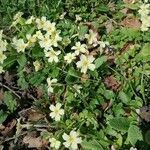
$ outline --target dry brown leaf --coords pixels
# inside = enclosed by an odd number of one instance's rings
[[[121,52],[125,52],[129,50],[130,49],[132,48],[130,47],[134,47],[134,43],[128,42],[127,43],[126,42],[121,50]]]
[[[120,89],[120,84],[113,75],[106,77],[104,81],[105,84],[107,88],[108,88],[116,92],[117,91]]]
[[[30,135],[26,135],[23,139],[23,142],[26,144],[28,144],[28,148],[41,148],[45,145],[45,141],[43,140],[39,137],[34,137]]]
[[[4,75],[4,78],[6,82],[8,85],[12,85],[13,83],[13,81],[14,75],[9,74],[9,72],[7,70]]]
[[[86,82],[89,78],[90,77],[86,74],[83,74],[81,77],[81,81],[84,82]]]
[[[39,112],[40,111],[33,109],[35,108],[29,108],[24,110],[23,110],[19,112],[19,115],[24,118],[25,118],[29,121],[37,121],[45,117],[44,116],[44,115]]]
[[[121,23],[124,27],[133,28],[139,29],[141,26],[141,22],[136,18],[125,18]]]
[[[107,33],[111,33],[114,27],[113,28],[113,24],[111,20],[108,20],[105,24],[106,29]]]
[[[11,136],[13,134],[13,130],[16,125],[17,122],[16,119],[12,119],[11,122],[10,122],[6,125],[4,130],[1,131],[1,134],[4,136]]]
[[[126,15],[129,11],[129,9],[127,8],[125,8],[121,10],[122,13]]]

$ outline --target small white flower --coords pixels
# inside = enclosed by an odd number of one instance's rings
[[[6,51],[7,47],[6,49],[7,44],[8,44],[6,40],[1,40],[0,38],[0,51]]]
[[[109,46],[109,42],[105,41],[100,41],[98,42],[100,46],[100,48],[105,48],[108,44]]]
[[[80,61],[79,61],[76,63],[77,67],[77,68],[81,68],[81,72],[85,74],[87,71],[89,69],[93,71],[95,69],[95,65],[93,64],[92,64],[95,59],[92,55],[86,56],[82,54],[80,57]]]
[[[61,31],[54,30],[56,31],[51,32],[51,40],[52,44],[54,47],[58,47],[58,42],[62,40],[63,39],[59,36],[60,32]]]
[[[49,107],[52,112],[50,114],[51,118],[55,119],[55,121],[60,121],[61,116],[65,115],[64,114],[64,109],[61,109],[61,106],[63,106],[59,103],[57,103],[54,107],[53,103],[52,105],[49,106],[51,107]]]
[[[35,61],[34,63],[33,61],[34,68],[35,66],[35,71],[39,71],[41,68],[40,62],[39,61]]]
[[[44,38],[43,35],[40,30],[38,32],[37,30],[35,36],[40,40]]]
[[[20,52],[24,52],[27,46],[27,44],[26,42],[25,44],[23,39],[19,39],[13,38],[13,43],[15,46],[18,53]]]
[[[51,35],[56,29],[55,25],[57,24],[53,22],[52,23],[49,21],[47,21],[47,23],[44,29],[45,30],[48,32],[46,33]]]
[[[64,60],[67,61],[68,65],[69,64],[76,58],[74,53],[68,53],[64,56]]]
[[[137,148],[131,147],[130,150],[137,150]]]
[[[50,147],[57,149],[59,149],[59,148],[61,144],[62,143],[54,138],[50,138],[49,140],[50,144]]]
[[[36,42],[37,38],[36,40],[36,35],[31,36],[31,34],[27,34],[26,37],[28,41],[28,46],[29,46]]]
[[[140,6],[140,10],[138,11],[141,16],[144,16],[149,14],[150,12],[150,4],[143,4]]]
[[[83,19],[79,16],[81,15],[75,15],[76,21],[77,23],[77,21],[81,21]]]
[[[0,66],[0,74],[4,73],[6,71],[4,71],[2,66]]]
[[[36,19],[34,18],[36,17],[32,16],[24,23],[26,24],[30,24]]]
[[[56,83],[57,83],[57,79],[52,79],[52,80],[49,78],[47,78],[48,89],[48,93],[53,93],[53,89],[52,85]]]
[[[81,44],[80,42],[76,42],[75,47],[74,45],[71,49],[75,50],[74,54],[75,53],[77,55],[79,55],[81,53],[86,53],[87,52],[87,48],[86,44]]]
[[[90,34],[85,34],[85,38],[88,40],[88,44],[95,44],[93,45],[97,44],[98,40],[97,42],[97,38],[98,34],[92,30],[90,28],[89,33]]]
[[[51,39],[50,38],[49,34],[45,34],[42,38],[41,36],[41,40],[39,42],[40,46],[43,48],[47,50],[51,49],[52,43]]]
[[[73,148],[71,149],[76,150],[78,147],[78,143],[79,145],[82,141],[81,137],[79,137],[79,134],[75,131],[72,130],[68,136],[65,132],[63,135],[63,139],[66,141],[63,143],[66,148]]]
[[[112,144],[111,149],[112,150],[116,150],[114,146]]]
[[[20,19],[23,14],[23,12],[19,12],[13,17],[13,21],[14,20]]]
[[[42,16],[41,19],[37,18],[35,22],[36,22],[38,30],[39,29],[44,29],[46,27],[47,23],[46,17],[44,16]]]
[[[0,63],[3,64],[4,60],[7,58],[5,54],[4,55],[3,51],[0,51]]]
[[[50,63],[55,62],[57,63],[59,61],[58,56],[59,54],[60,56],[61,51],[54,51],[51,47],[51,50],[49,51],[45,51],[45,56],[48,57],[48,62],[52,62]]]

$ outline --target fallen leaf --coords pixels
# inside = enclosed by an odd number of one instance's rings
[[[33,109],[35,108],[27,108],[29,109],[25,109],[19,112],[19,115],[24,118],[25,118],[29,121],[37,121],[45,117],[44,116],[41,112],[38,112],[40,111]]]
[[[128,17],[124,19],[121,23],[124,27],[132,28],[139,29],[141,26],[141,22],[136,18],[128,18]]]
[[[124,44],[122,50],[121,48],[121,52],[125,52],[132,48],[134,48],[134,43],[130,42],[128,42]]]
[[[114,27],[112,22],[113,21],[109,20],[105,23],[105,25],[107,33],[111,33]]]
[[[4,130],[1,131],[1,134],[4,136],[12,136],[14,127],[15,127],[17,122],[16,119],[12,119],[11,122],[10,122],[5,126]]]
[[[113,75],[106,77],[104,81],[105,84],[107,88],[108,88],[116,92],[117,90],[118,92],[120,88],[120,84]]]
[[[84,82],[86,82],[89,78],[90,77],[86,74],[83,74],[81,77],[81,81]]]
[[[42,148],[45,144],[46,146],[46,142],[45,141],[40,138],[42,137],[34,137],[30,135],[26,135],[23,139],[23,142],[26,144],[28,144],[28,148]]]

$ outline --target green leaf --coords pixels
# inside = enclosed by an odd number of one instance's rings
[[[65,80],[67,83],[73,83],[77,81],[78,79],[78,75],[77,71],[73,68],[70,68],[66,77]]]
[[[15,112],[13,111],[16,110],[17,106],[17,104],[16,100],[15,100],[10,92],[5,92],[4,97],[4,102],[5,104],[11,112]]]
[[[8,115],[7,116],[7,112],[6,114],[3,110],[0,110],[0,124],[2,124],[6,119]]]
[[[110,126],[115,129],[119,131],[126,132],[128,131],[130,123],[128,119],[123,117],[115,117],[117,118],[110,119],[109,122]]]
[[[148,130],[145,135],[145,140],[150,146],[150,130]]]
[[[104,150],[104,149],[100,144],[99,142],[95,140],[90,140],[92,141],[83,141],[81,144],[83,149],[86,150]]]
[[[11,56],[7,57],[3,64],[3,67],[10,67],[12,64],[13,66],[13,64],[17,59],[17,55],[9,55]]]
[[[119,92],[119,97],[123,103],[128,104],[129,102],[129,98],[127,94],[122,91]]]
[[[104,63],[107,61],[107,57],[105,56],[101,56],[103,57],[100,57],[95,60],[95,64],[96,68],[98,68]]]
[[[138,140],[141,141],[143,140],[143,137],[139,127],[135,125],[131,125],[129,128],[128,133],[128,137],[127,138],[133,146],[135,145]]]
[[[26,65],[27,60],[25,54],[23,54],[19,56],[17,60],[20,66],[23,67]]]

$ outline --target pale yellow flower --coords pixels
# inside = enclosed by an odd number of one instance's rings
[[[140,6],[140,10],[138,11],[141,16],[145,16],[146,15],[147,16],[150,12],[150,4],[143,4]]]
[[[3,64],[4,60],[7,58],[5,54],[4,55],[3,51],[0,51],[0,63]]]
[[[33,22],[35,19],[34,15],[33,17],[32,15],[25,23],[25,24],[29,24],[33,23]]]
[[[51,118],[55,119],[55,121],[60,121],[61,116],[65,115],[64,114],[64,109],[61,109],[61,106],[63,106],[59,103],[58,103],[54,106],[55,105],[50,105],[50,107],[49,107],[52,112],[50,114]]]
[[[68,136],[65,132],[63,135],[63,139],[66,141],[63,143],[66,148],[70,148],[74,150],[78,149],[78,143],[79,145],[82,141],[81,137],[79,137],[79,134],[75,131],[72,130]]]
[[[45,56],[48,57],[48,62],[52,62],[50,63],[55,62],[57,63],[59,61],[58,56],[59,54],[60,56],[61,51],[54,51],[51,47],[51,50],[47,51],[45,51]]]
[[[74,53],[68,53],[64,56],[64,60],[69,64],[70,63],[76,58]]]
[[[61,144],[62,143],[54,138],[50,138],[49,140],[50,144],[50,147],[57,149],[59,149],[59,148]]]
[[[95,67],[95,64],[94,66],[93,62],[95,59],[92,55],[86,56],[82,54],[80,57],[80,61],[79,61],[76,63],[77,67],[77,68],[81,68],[81,72],[85,74],[86,73],[88,69],[94,71]]]
[[[53,22],[52,23],[49,21],[48,21],[44,29],[45,31],[46,29],[47,33],[51,35],[56,29],[55,25],[57,24]]]
[[[48,93],[53,93],[53,87],[52,87],[56,82],[57,84],[57,79],[52,79],[52,80],[49,78],[47,78],[48,89]]]
[[[96,45],[98,41],[97,42],[97,38],[98,34],[92,30],[90,28],[89,33],[90,34],[85,34],[85,38],[87,39],[89,45],[90,44],[91,45],[92,44]]]
[[[51,40],[52,44],[54,47],[58,47],[58,42],[62,40],[62,39],[59,34],[60,34],[60,31],[54,30],[56,31],[51,32]]]
[[[13,38],[13,44],[14,44],[16,49],[18,53],[20,52],[24,52],[28,44],[23,42],[25,41],[23,39],[19,39]]]
[[[47,25],[47,21],[45,16],[42,16],[40,20],[38,17],[35,22],[36,22],[38,30],[39,29],[44,29]]]
[[[39,42],[40,46],[45,49],[47,50],[51,49],[52,43],[52,41],[49,34],[45,34],[43,37],[42,36]]]
[[[41,65],[39,61],[38,60],[34,62],[33,61],[34,68],[35,66],[35,71],[39,71],[41,69]]]
[[[86,53],[87,52],[87,48],[86,44],[81,44],[80,42],[76,42],[75,47],[74,45],[71,49],[75,50],[74,54],[75,53],[77,55],[79,55],[81,53]]]

